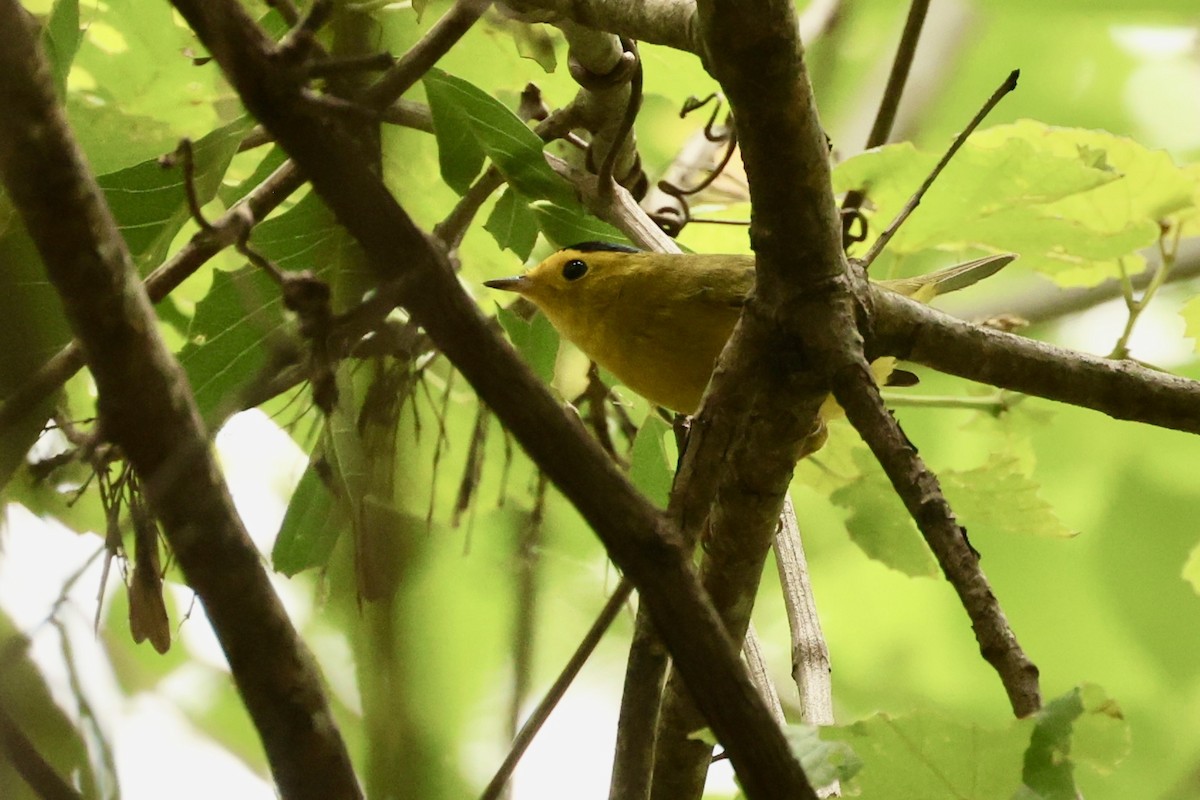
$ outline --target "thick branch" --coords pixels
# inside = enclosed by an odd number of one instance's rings
[[[273,44],[255,27],[235,0],[174,0],[177,7],[225,71],[245,103],[305,171],[317,191],[364,249],[381,280],[396,280],[401,301],[539,465],[597,532],[614,560],[635,583],[711,725],[727,749],[750,797],[811,797],[811,788],[737,658],[737,651],[703,593],[676,531],[629,483],[578,422],[568,416],[516,354],[492,332],[475,303],[465,295],[443,257],[401,209],[379,179],[359,159],[341,131],[307,101],[294,77],[273,63]]]
[[[694,0],[507,0],[506,5],[522,13],[526,18],[544,22],[554,22],[565,19],[599,30],[618,34],[642,42],[663,45],[680,50],[701,54],[704,48],[697,24],[697,5]],[[800,37],[808,42],[827,26],[840,0],[814,0],[807,3],[799,22]]]
[[[1200,433],[1200,383],[1146,368],[1130,361],[1117,361],[1077,352],[965,322],[885,290],[874,289],[877,315],[873,342],[875,353],[893,355],[968,379],[1100,411],[1116,419],[1131,420],[1192,433]]]
[[[695,3],[690,0],[559,0],[508,0],[505,4],[531,19],[546,22],[568,20],[597,30],[620,34],[639,41],[663,45],[686,51],[699,52]]]
[[[707,64],[731,103],[754,209],[750,240],[757,257],[756,290],[720,360],[696,420],[672,498],[671,513],[691,536],[707,521],[703,578],[733,636],[743,638],[767,553],[796,461],[812,446],[809,437],[820,434],[818,414],[834,364],[853,358],[861,343],[856,330],[856,304],[840,243],[840,219],[832,198],[826,146],[805,69],[792,3],[779,0],[746,5],[732,0],[711,0],[697,4]],[[687,798],[700,796],[708,763],[708,750],[687,738],[696,720],[678,681],[669,682],[659,729],[652,797]]]
[[[119,445],[139,474],[183,572],[202,601],[228,659],[236,683],[264,743],[275,778],[284,797],[343,798],[359,796],[356,779],[325,698],[314,662],[294,631],[266,576],[258,553],[241,524],[217,466],[184,374],[158,335],[157,320],[98,186],[88,171],[57,106],[48,69],[19,3],[0,0],[0,169],[0,176],[36,245],[86,356],[99,391],[98,403],[104,434]]]

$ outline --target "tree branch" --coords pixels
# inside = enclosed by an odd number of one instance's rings
[[[505,5],[522,13],[526,18],[543,22],[556,22],[563,19],[571,20],[580,25],[625,36],[638,41],[666,46],[701,55],[704,49],[699,30],[695,0],[507,0]],[[806,5],[798,24],[799,38],[809,41],[827,27],[841,0],[815,0]]]
[[[953,375],[1102,412],[1117,419],[1131,420],[1192,433],[1200,433],[1200,382],[1149,369],[1130,361],[1117,361],[1081,353],[962,321],[885,290],[873,290],[876,313],[872,355],[888,354],[919,363]]]
[[[734,0],[711,0],[698,4],[707,64],[731,103],[755,214],[749,234],[756,257],[756,288],[721,358],[693,426],[669,510],[688,536],[705,527],[703,577],[733,637],[743,638],[766,557],[796,461],[815,446],[823,432],[817,415],[829,385],[824,377],[862,351],[855,321],[860,304],[842,250],[840,217],[832,199],[826,141],[815,110],[792,4],[783,0],[755,3],[752,10]],[[709,749],[687,738],[696,725],[683,688],[674,680],[668,686],[659,728],[652,794],[656,798],[691,798],[701,794],[709,758]]]
[[[471,28],[491,5],[491,0],[457,0],[453,6],[435,23],[421,40],[407,51],[390,70],[380,77],[378,81],[363,93],[363,101],[373,108],[383,108],[406,92]]]
[[[175,5],[220,64],[248,107],[307,173],[317,191],[364,249],[381,282],[395,279],[403,304],[598,534],[614,560],[637,585],[708,720],[730,754],[749,797],[812,797],[812,790],[736,656],[738,652],[703,593],[678,534],[630,484],[575,419],[569,417],[512,349],[493,334],[474,301],[465,295],[446,262],[358,156],[341,130],[307,99],[293,73],[278,69],[273,59],[275,48],[234,0],[175,0]]]
[[[273,773],[284,797],[358,798],[358,785],[322,689],[314,662],[292,627],[264,572],[259,554],[243,528],[221,476],[184,374],[159,336],[156,317],[97,184],[89,172],[56,103],[49,72],[21,6],[14,0],[0,0],[0,143],[0,176],[40,253],[95,378],[103,433],[120,447],[139,475],[186,578],[202,601],[228,659],[237,686],[264,743]]]
[[[7,761],[41,800],[82,800],[83,795],[68,783],[42,755],[1,706],[0,709],[0,750]]]
[[[1025,717],[1040,709],[1041,703],[1037,669],[1020,647],[979,565],[978,555],[969,547],[965,529],[959,526],[935,475],[927,469],[895,419],[885,407],[869,365],[864,359],[859,365],[842,371],[834,381],[834,394],[851,422],[875,455],[918,526],[970,617],[982,655],[999,674],[1016,717]]]

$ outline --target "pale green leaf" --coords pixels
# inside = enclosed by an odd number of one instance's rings
[[[1200,595],[1200,543],[1192,548],[1183,568],[1182,577],[1191,585],[1193,590]]]
[[[854,777],[862,768],[862,761],[845,741],[827,741],[821,738],[820,727],[802,724],[787,725],[785,732],[791,751],[799,760],[809,782],[813,787],[825,787],[836,781],[845,782]]]
[[[536,217],[539,228],[545,237],[558,247],[563,247],[580,242],[597,241],[620,243],[628,243],[628,239],[616,228],[588,214],[577,204],[559,205],[545,201],[535,201],[529,205]]]
[[[669,461],[663,437],[671,430],[669,425],[654,413],[648,415],[636,435],[632,447],[629,476],[631,482],[654,503],[661,508],[666,507],[674,477],[673,465]]]
[[[1020,788],[1023,754],[1029,739],[1029,731],[1017,722],[1001,730],[990,730],[978,725],[957,723],[928,711],[920,711],[906,716],[878,714],[853,724],[822,729],[822,739],[847,743],[862,762],[862,769],[851,782],[867,797],[888,798],[920,798],[924,800],[995,800],[1011,797]]]
[[[188,342],[179,354],[204,418],[210,422],[237,408],[239,392],[260,375],[267,362],[281,352],[272,348],[293,347],[294,339],[285,336],[288,323],[278,285],[258,268],[247,266],[233,273],[214,272],[213,284],[208,294],[198,304],[188,332]],[[309,195],[294,207],[257,227],[251,240],[258,252],[284,271],[311,270],[319,276],[339,265],[347,254],[345,233],[315,196]]]
[[[1200,295],[1188,299],[1181,308],[1180,313],[1184,320],[1185,324],[1185,336],[1193,339],[1196,349],[1200,351]]]
[[[464,194],[482,169],[485,158],[485,151],[472,130],[466,111],[458,101],[453,85],[430,72],[423,81],[431,112],[435,136],[437,140],[439,164],[442,176],[448,185],[460,194]]]
[[[1075,776],[1075,765],[1082,762],[1102,773],[1110,772],[1127,753],[1129,745],[1129,728],[1118,705],[1098,686],[1086,684],[1049,702],[1032,718],[1033,729],[1024,764],[1023,778],[1025,785],[1043,800],[1076,800],[1078,793]]]
[[[536,220],[528,205],[527,201],[510,188],[506,188],[497,201],[484,226],[502,248],[511,249],[522,262],[528,258],[536,242],[538,231]]]
[[[346,525],[345,514],[340,511],[321,475],[321,467],[316,460],[324,457],[316,453],[297,486],[283,519],[271,553],[273,569],[290,577],[304,570],[326,566],[339,535]]]
[[[129,249],[141,271],[145,272],[162,262],[174,237],[190,218],[190,211],[187,203],[182,166],[164,167],[156,158],[111,174],[100,176],[98,180]],[[211,132],[193,144],[193,183],[199,204],[204,205],[215,195],[242,138],[252,123],[247,117]]]
[[[56,92],[60,98],[64,97],[67,78],[71,65],[82,39],[80,25],[78,0],[56,0],[42,29],[41,38],[42,47],[50,64]]]
[[[517,23],[510,28],[517,50],[521,57],[533,60],[547,73],[553,73],[557,65],[557,56],[555,51],[554,40],[549,31],[549,26],[538,24]]]
[[[1136,251],[1156,241],[1160,220],[1192,208],[1196,182],[1165,153],[1144,148],[1128,139],[1097,131],[1057,128],[1028,120],[984,130],[972,136],[936,182],[914,215],[904,224],[888,248],[894,257],[933,248],[961,250],[973,248],[1020,252],[1023,264],[1073,283],[1094,283],[1115,274],[1119,258],[1135,269]],[[933,166],[939,154],[920,152],[908,144],[897,144],[849,160],[835,170],[835,186],[840,190],[865,187],[876,210],[873,227],[877,231],[898,211]]]
[[[456,121],[463,121],[482,149],[504,176],[512,187],[527,197],[569,203],[575,201],[571,186],[550,168],[543,154],[544,142],[510,110],[489,94],[470,83],[433,68],[424,79],[425,90],[437,96],[439,105],[454,108]],[[435,131],[438,124],[435,116]]]
[[[929,577],[937,576],[937,564],[899,497],[869,451],[860,448],[852,451],[852,459],[859,474],[857,478],[833,492],[830,497],[832,503],[851,510],[845,524],[852,540],[870,557],[907,575]]]
[[[994,455],[979,468],[964,471],[946,470],[940,476],[943,490],[959,520],[972,534],[1001,535],[1026,534],[1055,537],[1071,537],[1078,533],[1065,526],[1055,513],[1053,507],[1041,497],[1039,485],[1024,473],[1016,456]]]
[[[513,345],[543,382],[548,383],[553,379],[555,363],[559,345],[559,338],[557,332],[543,314],[538,313],[528,320],[523,319],[507,307],[499,307],[497,314],[499,320]]]

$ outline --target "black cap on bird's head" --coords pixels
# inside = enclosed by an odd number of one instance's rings
[[[569,251],[588,252],[615,252],[638,253],[643,251],[638,248],[630,245],[598,241],[586,241],[561,248],[559,252]]]

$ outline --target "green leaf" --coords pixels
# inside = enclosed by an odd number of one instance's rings
[[[41,43],[50,65],[56,92],[59,98],[65,97],[66,83],[68,74],[82,38],[80,26],[78,0],[56,0],[47,19],[44,23],[41,34]]]
[[[189,340],[179,354],[204,418],[211,423],[236,406],[238,393],[257,376],[272,356],[271,346],[293,347],[283,336],[287,323],[278,286],[261,270],[248,266],[232,273],[214,271],[213,286],[198,304],[187,335]],[[256,228],[252,241],[258,252],[284,270],[310,269],[320,276],[336,266],[345,255],[346,235],[315,196],[309,195],[291,209]]]
[[[543,382],[550,383],[553,378],[559,343],[559,338],[557,332],[543,314],[537,313],[527,322],[507,307],[499,307],[497,314],[499,320],[513,345]]]
[[[538,231],[536,219],[530,210],[527,201],[510,188],[506,188],[496,203],[484,226],[500,246],[512,250],[522,262],[529,257],[536,242]]]
[[[832,503],[851,510],[846,526],[852,539],[866,555],[881,562],[887,566],[914,577],[935,577],[938,570],[936,561],[903,504],[880,467],[868,451],[860,448],[852,452],[853,461],[859,473],[857,478],[834,491],[830,497]]]
[[[557,59],[553,37],[549,34],[548,26],[541,24],[530,24],[517,22],[510,29],[520,57],[533,60],[547,73],[553,73],[557,65]]]
[[[556,174],[546,161],[543,152],[544,142],[511,111],[488,93],[468,82],[433,68],[425,77],[424,84],[433,109],[438,104],[453,110],[450,121],[457,128],[463,121],[483,152],[489,157],[513,188],[528,197],[566,203],[574,202],[574,193],[570,185]],[[462,131],[455,129],[451,135],[456,139],[462,138]],[[466,148],[461,142],[455,141],[455,151]],[[434,116],[435,131],[439,130],[436,110]],[[447,182],[459,189],[447,176]],[[442,139],[439,133],[439,152]]]
[[[1194,339],[1194,344],[1197,350],[1200,351],[1200,295],[1188,299],[1179,312],[1185,321],[1185,336]]]
[[[940,476],[944,492],[960,521],[969,525],[972,533],[985,532],[989,535],[1028,534],[1053,537],[1071,537],[1078,534],[1065,526],[1055,513],[1053,507],[1040,496],[1040,486],[1022,472],[1018,458],[1011,455],[992,455],[985,464],[975,469],[963,471],[945,470]]]
[[[1192,548],[1183,568],[1182,576],[1192,587],[1193,591],[1200,595],[1200,543]]]
[[[1048,703],[1034,716],[1034,727],[1025,756],[1023,778],[1026,785],[1042,800],[1074,800],[1079,796],[1074,771],[1075,763],[1086,763],[1103,773],[1110,772],[1129,750],[1129,730],[1119,707],[1100,687],[1086,684]]]
[[[241,114],[240,105],[229,100],[229,90],[215,64],[196,66],[191,55],[199,49],[196,36],[167,4],[145,4],[136,0],[108,0],[86,6],[86,32],[73,62],[67,108],[71,126],[96,173],[103,175],[171,151],[182,136],[198,137]]]
[[[224,181],[217,191],[217,197],[227,208],[232,206],[257,187],[279,167],[288,160],[287,153],[277,145],[269,147],[250,174],[234,185]]]
[[[174,237],[190,218],[181,167],[166,168],[155,158],[120,171],[99,177],[98,181],[133,257],[143,274],[163,260]],[[242,118],[205,136],[193,144],[194,186],[200,205],[207,203],[215,194],[244,134],[252,124],[250,118]]]
[[[442,176],[446,183],[461,195],[465,193],[482,169],[485,157],[484,150],[471,129],[466,112],[456,100],[456,94],[447,82],[437,80],[432,71],[423,80],[431,112],[435,136],[437,141],[439,164]]]
[[[259,374],[269,360],[273,336],[283,330],[285,319],[278,285],[259,268],[248,266],[233,273],[215,271],[211,290],[197,306],[188,334],[188,342],[179,356],[190,382],[203,418],[211,423],[238,409],[240,392],[252,378]]]
[[[878,714],[851,725],[822,728],[822,739],[846,742],[861,761],[862,769],[852,780],[864,797],[893,798],[920,798],[924,800],[994,800],[1011,797],[1020,788],[1022,755],[1029,737],[1027,729],[1019,721],[1002,730],[990,730],[981,726],[954,722],[931,712],[923,711],[904,716]]]
[[[1062,538],[1077,535],[1060,521],[1052,507],[1040,495],[1040,486],[1022,472],[1019,459],[1014,456],[993,456],[982,466],[968,470],[944,470],[939,473],[940,484],[958,519],[972,535],[1002,536],[1031,535]],[[875,460],[864,448],[855,448],[848,453],[857,477],[835,489],[829,497],[835,504],[852,510],[846,525],[853,541],[869,556],[908,575],[934,577],[938,568],[916,525]]]
[[[275,570],[290,577],[306,569],[325,567],[341,532],[346,526],[345,514],[341,513],[321,475],[316,460],[321,457],[316,454],[302,476],[290,501],[272,550],[272,563]]]
[[[1075,282],[1096,282],[1115,273],[1117,258],[1136,258],[1135,251],[1156,241],[1159,221],[1192,208],[1196,182],[1164,152],[1151,150],[1124,138],[1098,131],[1056,128],[1028,120],[984,130],[971,137],[888,247],[894,257],[931,248],[960,250],[973,247],[1020,252],[1023,264]],[[897,212],[932,167],[938,155],[920,152],[907,143],[867,152],[840,165],[834,173],[837,190],[866,186],[877,212],[878,227]]]
[[[862,761],[847,743],[839,741],[824,741],[820,735],[820,728],[811,725],[795,724],[786,726],[785,733],[790,749],[799,761],[811,785],[818,787],[828,786],[836,781],[847,782],[862,769]]]
[[[5,334],[4,345],[0,350],[0,401],[4,401],[24,385],[46,361],[71,340],[71,332],[67,325],[57,293],[47,280],[40,256],[7,197],[0,194],[0,276],[0,318],[3,322]],[[59,393],[53,393],[29,412],[6,427],[0,440],[0,487],[4,487],[24,459],[53,410]]]
[[[664,420],[652,413],[648,415],[636,435],[632,446],[629,479],[644,495],[661,508],[666,508],[674,477],[674,471],[664,443],[664,437],[671,429]]]
[[[1059,214],[1084,223],[1098,231],[1119,231],[1148,222],[1156,223],[1192,206],[1195,185],[1184,170],[1177,166],[1167,151],[1151,149],[1129,138],[1098,130],[1053,127],[1031,120],[1022,121],[990,129],[979,137],[981,145],[1017,137],[1035,142],[1041,152],[1068,158],[1074,154],[1084,161],[1090,157],[1097,167],[1115,172],[1120,178],[1101,185],[1090,191],[1067,195],[1046,207],[1049,214]]]
[[[576,203],[560,205],[545,201],[534,201],[530,205],[542,234],[557,247],[565,247],[578,242],[599,241],[618,243],[629,243],[628,238],[620,231],[607,223],[592,216]]]

